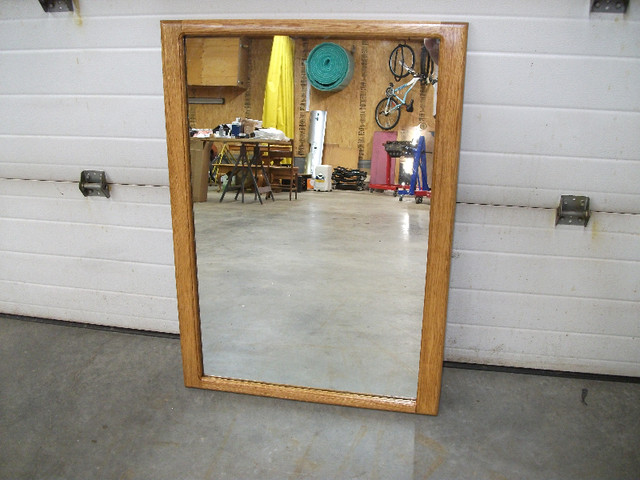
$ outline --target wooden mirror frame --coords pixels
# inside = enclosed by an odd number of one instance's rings
[[[434,415],[438,413],[441,385],[453,230],[456,199],[468,23],[430,23],[395,21],[276,20],[226,20],[194,21],[161,21],[161,35],[167,143],[179,322],[185,386],[321,403]],[[194,224],[190,175],[186,69],[184,38],[188,36],[244,36],[263,37],[281,35],[323,38],[375,39],[420,39],[431,37],[440,39],[438,85],[434,155],[427,263],[417,390],[416,399],[354,393],[204,375],[200,324]]]

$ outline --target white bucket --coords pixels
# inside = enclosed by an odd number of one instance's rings
[[[333,167],[330,165],[319,165],[315,167],[314,176],[314,191],[332,191],[332,173]]]

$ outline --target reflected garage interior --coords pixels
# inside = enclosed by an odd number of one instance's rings
[[[435,101],[435,63],[422,41],[342,39],[334,40],[279,36],[263,38],[248,37],[186,38],[186,51],[192,172],[200,172],[202,178],[193,178],[195,236],[204,374],[221,377],[406,398],[416,397],[428,237],[430,186],[427,182],[432,165]]]

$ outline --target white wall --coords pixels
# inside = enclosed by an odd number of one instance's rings
[[[587,0],[550,1],[397,1],[391,10],[387,1],[300,1],[228,3],[160,0],[95,2],[79,0],[79,14],[45,14],[36,0],[5,0],[0,7],[0,272],[0,312],[176,332],[177,324],[164,126],[159,20],[178,18],[350,18],[466,21],[470,23],[461,162],[445,357],[450,360],[640,376],[640,87],[640,1],[632,0],[626,16],[589,16]],[[588,228],[553,226],[554,210],[561,193],[589,195],[594,213]],[[104,169],[113,185],[111,199],[81,197],[76,185],[81,169]]]

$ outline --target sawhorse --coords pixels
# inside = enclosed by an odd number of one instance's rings
[[[275,201],[267,173],[263,164],[261,154],[260,143],[265,143],[258,140],[248,139],[239,139],[234,141],[240,144],[240,151],[233,168],[229,175],[224,189],[220,198],[221,203],[228,190],[236,190],[235,201],[240,193],[244,204],[244,196],[246,185],[247,176],[250,176],[253,185],[254,199],[257,198],[262,205],[263,203],[261,194],[266,194],[265,198],[271,197],[272,201]],[[260,168],[266,185],[260,188],[253,170],[256,169]],[[253,154],[250,160],[248,157],[247,152],[247,145],[253,144]],[[238,185],[232,187],[231,185],[234,178],[240,182]]]

